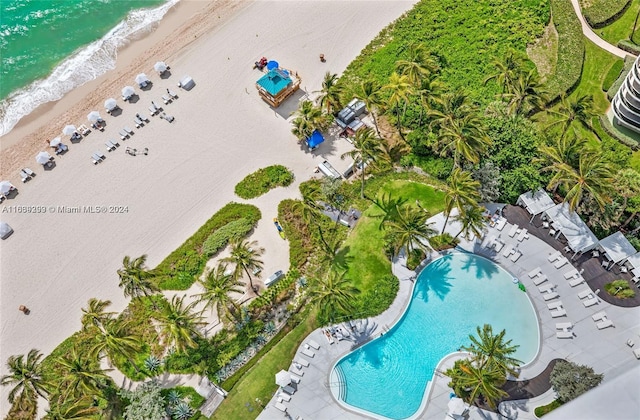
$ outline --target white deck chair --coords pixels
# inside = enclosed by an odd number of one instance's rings
[[[549,262],[553,262],[559,259],[562,255],[563,254],[559,251],[557,251],[549,255],[548,260]]]
[[[514,252],[515,252],[514,247],[510,245],[506,247],[504,253],[503,251],[503,255],[506,259],[507,258]]]
[[[574,335],[573,332],[562,330],[564,331],[557,331],[556,333],[556,337],[560,339],[568,339],[573,338]]]
[[[593,295],[593,291],[590,289],[585,289],[577,294],[578,298],[580,299],[584,299],[590,296],[591,295]]]
[[[572,328],[573,326],[574,325],[570,322],[564,322],[562,323],[556,323],[556,329],[559,330],[568,330]]]
[[[301,377],[304,376],[304,372],[299,368],[295,365],[295,361],[291,366],[289,370],[292,373]]]
[[[536,267],[536,268],[529,272],[528,275],[531,278],[533,278],[537,276],[541,275],[542,272],[541,271],[540,267]]]
[[[293,361],[304,367],[309,367],[310,363],[310,362],[303,358],[298,358]]]
[[[279,401],[277,402],[282,402],[280,399],[284,401],[289,402],[291,400],[291,396],[285,393],[279,393],[278,396]]]
[[[614,325],[612,321],[608,319],[603,320],[603,321],[596,323],[596,326],[599,330],[604,329],[609,327],[613,327]]]
[[[308,340],[307,345],[315,349],[315,350],[319,350],[320,349],[320,345],[316,342],[313,340]]]
[[[517,262],[517,261],[522,255],[522,253],[518,251],[516,251],[510,258],[512,262]]]
[[[281,411],[286,413],[287,411],[287,407],[283,404],[279,402],[277,402],[274,404],[275,408],[276,408]]]
[[[594,322],[604,320],[602,319],[606,319],[607,315],[605,311],[602,311],[592,315],[592,318]]]
[[[563,305],[562,303],[563,302],[559,300],[559,301],[547,304],[548,309],[552,310],[561,309]]]
[[[598,297],[593,297],[583,301],[583,305],[586,307],[590,307],[594,305],[599,303],[599,301]]]
[[[549,284],[542,286],[538,288],[541,294],[542,293],[547,293],[551,291],[556,287],[554,284],[550,283]]]
[[[566,312],[563,308],[558,308],[560,309],[553,310],[550,312],[552,318],[557,318],[559,317],[566,316],[567,313]]]
[[[534,279],[533,281],[536,286],[537,286],[543,283],[548,280],[547,276],[543,274],[543,275],[540,276],[535,278]]]
[[[564,274],[564,278],[568,280],[570,279],[578,276],[578,270],[574,268],[574,269],[571,270]]]
[[[554,263],[554,267],[558,269],[562,267],[568,263],[568,262],[567,258],[562,256]]]
[[[497,240],[494,243],[494,245],[496,252],[500,252],[502,249],[504,245],[504,243]]]
[[[572,287],[578,286],[579,285],[586,281],[584,279],[582,276],[580,276],[570,281],[569,284]]]
[[[308,357],[313,358],[314,358],[315,354],[314,352],[309,349],[305,348],[304,347],[301,351],[302,354]]]
[[[524,240],[529,238],[528,232],[527,229],[524,229],[518,234],[517,239],[520,243],[521,242]]]
[[[511,228],[508,233],[509,237],[514,237],[516,234],[519,228],[520,227],[516,224],[514,224]]]
[[[23,183],[24,183],[31,178],[30,177],[24,170],[20,170],[20,176]]]
[[[543,294],[543,299],[546,301],[552,300],[559,297],[559,294],[556,292],[550,292]]]

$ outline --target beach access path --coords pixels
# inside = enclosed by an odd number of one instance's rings
[[[34,347],[46,354],[80,328],[81,309],[91,297],[113,301],[111,310],[120,311],[129,303],[118,286],[117,272],[124,256],[148,255],[148,266],[154,267],[198,229],[213,214],[229,201],[242,201],[232,193],[237,182],[256,169],[274,164],[283,164],[294,172],[297,183],[285,189],[277,189],[258,199],[264,215],[257,229],[271,229],[275,239],[281,241],[270,220],[277,215],[277,204],[284,198],[298,196],[297,184],[311,177],[317,164],[327,159],[339,169],[349,164],[338,157],[349,148],[347,141],[330,139],[312,154],[295,141],[288,119],[305,92],[319,91],[324,72],[341,73],[378,32],[412,6],[413,1],[256,2],[250,4],[211,32],[193,42],[173,56],[158,56],[142,68],[154,83],[149,91],[141,91],[138,103],[121,103],[124,113],[115,117],[103,115],[107,122],[105,133],[95,131],[77,144],[70,144],[69,153],[56,158],[56,168],[45,172],[31,157],[23,163],[37,172],[36,178],[25,184],[16,183],[20,194],[3,205],[46,206],[47,213],[6,213],[1,216],[16,232],[1,246],[0,340],[0,374],[6,374],[5,360],[12,354],[25,354]],[[260,99],[253,84],[262,74],[251,66],[262,55],[279,61],[283,67],[299,72],[303,88],[276,111]],[[125,126],[132,126],[135,113],[145,113],[152,121],[109,154],[103,144],[108,139],[120,140],[117,132]],[[149,115],[147,108],[153,98],[158,104],[167,86],[179,94],[179,99],[163,108],[176,119],[172,124]],[[264,273],[288,268],[288,246],[266,246]],[[120,213],[60,213],[63,206],[117,206],[127,210]],[[172,77],[163,80],[152,72],[153,63],[161,58],[171,65]],[[177,90],[178,79],[187,73],[194,78],[197,87],[188,92]],[[148,148],[150,154],[133,157],[124,153],[125,147]],[[95,167],[90,160],[91,153],[100,150],[108,157]],[[6,400],[8,388],[2,388],[1,416],[9,410]],[[101,92],[105,97],[120,98],[119,90]],[[85,117],[77,121],[50,121],[57,125],[80,124]],[[22,303],[32,311],[28,316],[17,310]],[[320,64],[318,54],[324,53],[328,62]]]

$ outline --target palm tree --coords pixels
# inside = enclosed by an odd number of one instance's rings
[[[218,319],[221,320],[221,315],[228,313],[231,315],[237,313],[238,307],[237,303],[230,297],[230,293],[236,293],[240,294],[244,291],[239,286],[246,286],[231,274],[227,274],[227,265],[221,262],[217,267],[209,271],[205,274],[204,279],[198,279],[199,284],[205,292],[191,296],[197,298],[196,302],[205,304],[204,309],[210,308],[212,311],[215,309]]]
[[[430,249],[429,243],[428,239],[437,232],[432,229],[427,221],[430,215],[427,211],[419,207],[411,206],[406,204],[398,209],[398,218],[386,222],[385,228],[387,240],[393,245],[394,255],[398,255],[402,249],[406,249],[408,256],[415,248],[426,250]]]
[[[345,279],[346,271],[338,272],[332,269],[326,276],[319,278],[312,287],[310,291],[310,300],[313,304],[318,306],[321,318],[331,323],[335,320],[337,314],[345,314],[351,312],[354,308],[353,304],[355,295],[361,293],[357,288],[351,285],[349,280]]]
[[[18,399],[22,400],[26,406],[37,408],[37,397],[39,396],[46,399],[48,393],[47,388],[48,384],[44,377],[41,362],[43,356],[37,349],[33,349],[28,352],[25,360],[24,354],[17,356],[13,355],[8,358],[7,363],[9,374],[5,375],[0,378],[0,385],[5,386],[13,386],[8,396],[8,400],[12,404]]]
[[[240,279],[244,270],[244,273],[248,276],[251,287],[254,292],[259,295],[257,287],[253,284],[250,270],[253,270],[256,276],[260,277],[260,271],[263,266],[263,261],[259,258],[264,252],[264,248],[258,247],[256,241],[249,242],[248,240],[237,240],[231,243],[231,252],[229,257],[222,260],[225,262],[229,262],[235,264],[235,267],[233,275],[236,280]]]
[[[430,108],[428,113],[432,120],[430,126],[433,131],[437,131],[445,127],[449,127],[453,125],[455,121],[462,119],[469,115],[478,115],[478,108],[470,102],[468,95],[461,89],[456,90],[445,94],[440,97],[436,98],[434,107]]]
[[[441,234],[443,235],[451,213],[454,208],[458,209],[460,217],[466,217],[462,215],[466,209],[471,208],[478,207],[478,201],[480,197],[479,193],[480,183],[472,178],[471,174],[456,167],[452,173],[445,191],[445,208],[444,212],[446,217]]]
[[[496,59],[492,62],[496,69],[496,73],[489,76],[483,80],[485,84],[494,79],[501,87],[503,93],[507,92],[521,73],[524,63],[523,58],[513,50],[509,50],[506,54],[503,59]]]
[[[117,271],[120,279],[119,287],[123,288],[125,297],[137,298],[143,296],[148,297],[151,293],[159,292],[159,288],[152,280],[158,276],[157,271],[147,269],[145,266],[147,255],[143,255],[132,260],[129,256],[125,256],[123,260],[123,267]]]
[[[95,406],[93,398],[88,395],[74,401],[70,404],[60,404],[52,405],[48,411],[45,420],[87,420],[95,418],[94,416],[99,413],[99,407]]]
[[[437,72],[439,69],[439,65],[423,44],[415,43],[411,43],[408,48],[408,56],[406,60],[400,60],[396,61],[395,66],[396,71],[401,75],[407,76],[410,83],[415,86],[419,86],[422,80]]]
[[[573,168],[577,168],[580,155],[586,147],[586,140],[582,137],[563,137],[561,136],[556,138],[554,143],[550,144],[543,144],[538,147],[539,153],[541,157],[535,160],[545,165],[541,171],[548,171],[558,173],[564,170],[567,166]],[[560,183],[556,183],[552,185],[552,192],[555,193]]]
[[[64,376],[65,383],[64,392],[65,400],[71,396],[76,397],[84,395],[92,396],[100,393],[100,389],[111,379],[105,372],[113,369],[104,370],[99,367],[94,366],[95,362],[86,357],[79,356],[75,347],[70,354],[59,357],[57,361],[65,371]]]
[[[483,397],[489,406],[495,409],[499,400],[509,395],[500,388],[504,383],[505,379],[504,373],[494,368],[480,367],[476,366],[467,359],[455,361],[454,367],[447,370],[445,374],[452,379],[449,385],[454,391],[458,395],[468,404],[473,405],[479,397]]]
[[[193,312],[196,301],[185,306],[184,301],[186,296],[180,297],[174,295],[170,303],[163,308],[157,319],[160,325],[165,342],[165,344],[174,346],[178,352],[183,352],[188,347],[194,348],[197,345],[193,338],[200,336],[199,329],[204,323],[201,315]]]
[[[452,155],[454,159],[454,167],[461,168],[461,158],[464,158],[471,163],[476,164],[480,161],[481,155],[485,154],[492,142],[488,136],[481,118],[476,115],[466,115],[463,118],[453,121],[451,125],[446,126],[441,129],[440,136],[436,144],[440,149],[441,156]]]
[[[326,113],[331,114],[341,108],[341,98],[342,90],[338,82],[338,75],[326,71],[322,84],[322,89],[319,91],[320,95],[318,99],[320,106],[326,108]]]
[[[132,360],[141,349],[140,338],[129,334],[127,330],[127,323],[112,318],[103,324],[99,334],[95,336],[95,342],[90,351],[91,354],[98,357],[107,356],[112,365],[115,358],[119,356],[125,358],[133,366],[136,371],[139,371],[138,367]]]
[[[469,240],[474,236],[478,238],[482,238],[482,233],[486,225],[486,218],[484,214],[484,207],[478,206],[466,206],[454,219],[462,224],[461,230],[455,235],[454,239],[464,232],[465,239]]]
[[[581,126],[598,136],[597,132],[593,129],[592,122],[593,118],[599,115],[595,107],[593,96],[582,95],[574,98],[563,96],[557,111],[548,111],[553,115],[558,118],[547,127],[552,128],[558,126],[561,128],[561,137],[565,137],[572,128],[575,135],[576,126]]]
[[[300,140],[305,140],[310,137],[315,130],[322,130],[329,126],[328,125],[330,120],[323,113],[321,108],[314,106],[313,102],[309,101],[303,101],[298,109],[294,114],[295,116],[294,120],[292,121],[293,125],[292,133]]]
[[[367,109],[370,113],[375,127],[376,133],[380,136],[379,126],[378,125],[376,115],[379,107],[383,104],[380,97],[381,86],[374,78],[370,78],[356,85],[353,91],[353,95],[363,101]]]
[[[524,112],[531,114],[543,109],[548,97],[547,92],[536,71],[532,70],[528,72],[521,72],[515,81],[513,81],[507,91],[503,96],[508,102],[508,109],[511,115],[519,115]]]
[[[83,330],[87,330],[90,326],[94,326],[101,328],[104,323],[112,319],[115,314],[114,312],[105,312],[105,310],[112,302],[108,300],[100,300],[92,297],[88,302],[88,308],[82,308],[82,324]]]
[[[427,77],[423,78],[420,82],[420,84],[415,87],[415,94],[419,97],[419,101],[421,105],[419,121],[422,126],[423,117],[425,110],[429,111],[435,109],[438,103],[440,103],[444,86],[435,73]]]
[[[494,336],[491,325],[485,324],[482,329],[478,325],[477,330],[477,337],[469,335],[471,346],[462,346],[462,350],[472,353],[471,360],[474,365],[481,369],[487,368],[494,369],[504,374],[508,373],[517,377],[518,376],[517,369],[523,362],[511,356],[516,352],[519,345],[511,345],[512,340],[505,341],[504,337],[507,331],[503,330]]]
[[[402,120],[409,97],[413,92],[412,85],[407,75],[400,75],[395,72],[390,75],[388,84],[382,87],[382,91],[389,91],[390,93],[387,103],[390,110],[394,110],[396,115],[397,130],[401,138],[404,139],[404,136],[402,132]],[[400,111],[402,107],[402,114]]]
[[[361,165],[361,198],[364,198],[365,173],[368,165],[372,165],[381,157],[381,149],[382,139],[376,135],[372,129],[367,127],[357,131],[353,143],[354,148],[352,150],[342,154],[341,159],[348,157],[352,158],[355,165]]]

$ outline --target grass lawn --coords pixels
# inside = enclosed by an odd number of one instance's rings
[[[599,36],[611,44],[616,45],[620,41],[629,39],[636,17],[640,8],[640,0],[633,0],[632,4],[627,10],[624,15],[610,25],[599,29],[594,30]],[[636,34],[634,38],[636,42],[640,41],[638,38],[638,28],[636,28]]]
[[[632,168],[640,172],[640,151],[635,151],[632,155],[632,156],[629,163],[631,168]]]
[[[262,409],[256,402],[257,397],[266,405],[278,387],[275,383],[275,374],[282,369],[288,369],[298,347],[305,337],[317,327],[315,316],[312,314],[296,327],[268,352],[234,387],[211,418],[223,420],[240,420],[255,419],[260,413]]]

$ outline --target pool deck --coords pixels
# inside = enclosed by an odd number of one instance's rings
[[[640,341],[640,308],[627,308],[612,305],[602,300],[587,309],[576,295],[589,286],[584,283],[572,288],[562,275],[574,268],[570,262],[557,270],[547,257],[556,250],[548,243],[532,234],[521,242],[507,235],[512,225],[508,223],[503,229],[487,228],[485,239],[493,235],[506,243],[500,253],[482,246],[483,241],[462,239],[459,248],[489,258],[518,278],[525,287],[538,317],[541,346],[534,361],[521,368],[519,380],[532,379],[544,371],[553,359],[563,359],[590,366],[598,373],[605,373],[604,381],[617,376],[637,364],[631,348],[626,345],[627,340]],[[283,403],[287,408],[286,414],[276,409],[277,393],[258,419],[297,418],[317,420],[326,419],[360,419],[375,418],[343,408],[335,399],[330,389],[330,372],[332,367],[342,356],[390,328],[402,315],[409,302],[415,273],[403,267],[404,260],[400,259],[393,264],[393,272],[400,280],[400,290],[391,307],[382,314],[364,321],[369,327],[375,325],[375,329],[364,334],[354,334],[353,341],[345,340],[330,344],[320,329],[312,332],[299,348],[296,356],[310,361],[310,366],[302,369],[304,373],[290,402]],[[441,420],[445,418],[451,390],[448,386],[449,378],[440,373],[447,370],[457,358],[464,357],[464,353],[456,353],[446,357],[440,362],[429,390],[428,404],[415,418]],[[533,409],[555,399],[552,390],[532,399],[507,401],[500,404],[499,411],[512,418],[534,419]],[[546,302],[527,274],[538,266],[549,280],[542,285],[554,284],[559,297]],[[555,324],[560,322],[572,322],[574,335],[572,339],[557,339]],[[598,330],[591,316],[604,310],[608,318],[614,322],[614,327]],[[469,412],[469,419],[503,419],[499,414],[472,407]],[[568,315],[553,319],[546,304],[560,301]],[[300,354],[309,339],[321,345],[312,359]],[[501,253],[509,246],[515,246],[523,254],[515,263]],[[450,221],[446,230],[454,236],[459,232],[459,224]],[[442,227],[444,217],[440,214],[432,218],[435,230]],[[366,324],[358,321],[359,328]]]

